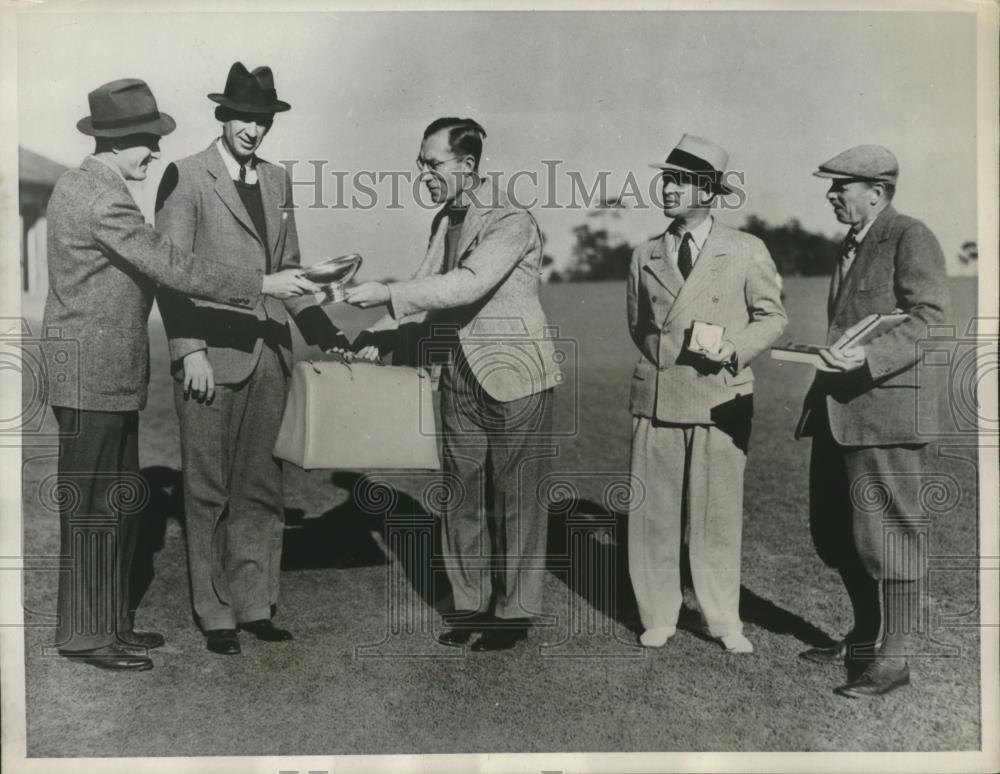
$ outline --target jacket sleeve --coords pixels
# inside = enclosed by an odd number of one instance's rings
[[[512,273],[526,253],[527,249],[537,237],[537,229],[531,216],[524,210],[509,210],[500,215],[495,222],[486,228],[478,244],[460,266],[451,271],[402,282],[389,284],[391,314],[397,319],[419,312],[463,306],[474,302],[486,295]]]
[[[867,344],[867,363],[872,379],[878,382],[910,367],[916,363],[918,342],[927,336],[928,326],[945,322],[950,316],[944,257],[937,239],[925,225],[915,221],[904,229],[896,246],[894,283],[898,307],[909,315],[909,319]]]
[[[639,301],[639,282],[641,259],[641,247],[636,247],[633,251],[631,257],[626,291],[627,313],[627,322],[630,336],[637,347],[642,351],[642,338],[639,328],[638,311]]]
[[[181,180],[176,164],[169,164],[162,178],[157,193],[155,219],[156,229],[184,250],[192,251],[197,220],[197,211],[194,192],[190,190],[187,179]],[[161,285],[157,290],[157,300],[168,341],[171,361],[176,363],[192,352],[208,349],[198,322],[198,310],[189,297]]]
[[[776,267],[765,245],[755,238],[744,286],[744,295],[749,315],[749,325],[727,338],[735,345],[738,369],[742,369],[776,341],[781,335],[787,324],[787,316],[781,300],[781,291]]]
[[[259,271],[239,268],[201,259],[177,246],[171,239],[146,223],[134,202],[109,190],[95,201],[95,216],[91,221],[91,236],[113,259],[129,265],[160,284],[178,291],[219,303],[250,308],[256,304],[262,288],[262,276]]]

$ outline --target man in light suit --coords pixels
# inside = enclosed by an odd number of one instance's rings
[[[159,139],[176,128],[172,117],[159,111],[147,83],[137,79],[122,79],[102,85],[89,94],[90,115],[77,122],[78,130],[96,139],[95,153],[58,180],[48,206],[48,256],[49,288],[44,314],[42,347],[48,373],[48,399],[59,425],[58,484],[60,490],[61,554],[72,558],[72,572],[62,573],[59,580],[57,645],[61,654],[104,669],[145,670],[154,666],[144,650],[161,646],[165,640],[159,633],[135,631],[133,614],[139,599],[130,599],[130,570],[146,488],[138,472],[138,413],[146,404],[149,361],[147,323],[156,283],[236,308],[251,308],[263,293],[285,297],[316,288],[291,271],[265,278],[256,267],[235,268],[216,261],[200,259],[147,225],[125,182],[145,180],[149,164],[159,156]]]
[[[806,650],[801,657],[820,664],[848,665],[850,680],[835,690],[843,696],[858,697],[883,694],[908,683],[907,634],[921,613],[916,583],[926,571],[906,547],[917,545],[921,475],[928,465],[927,435],[937,425],[936,400],[918,400],[918,391],[937,389],[935,384],[917,381],[918,342],[926,336],[928,326],[947,320],[949,303],[943,254],[936,239],[922,222],[897,213],[891,205],[898,176],[898,162],[889,150],[876,144],[853,147],[822,164],[814,175],[832,180],[827,195],[838,221],[851,227],[831,283],[828,307],[828,349],[820,350],[826,364],[809,390],[796,436],[813,436],[810,470],[810,523],[815,545],[823,561],[838,570],[853,607],[854,626],[844,639],[829,647]],[[844,347],[853,327],[867,315],[896,311],[906,312],[907,320],[863,346]],[[888,494],[884,510],[874,513],[857,486],[866,484]]]
[[[210,651],[231,656],[241,652],[237,629],[245,630],[267,643],[292,639],[292,635],[271,621],[277,603],[284,524],[281,463],[271,455],[282,417],[288,376],[292,365],[292,341],[287,319],[293,316],[306,341],[327,350],[348,344],[311,295],[281,303],[265,300],[242,312],[165,291],[158,297],[169,341],[175,387],[175,404],[180,420],[187,542],[193,607]],[[203,151],[169,166],[160,185],[156,219],[157,228],[203,257],[234,267],[251,267],[266,274],[301,265],[289,178],[284,170],[255,155],[276,114],[291,107],[277,97],[270,68],[260,66],[250,73],[239,61],[229,71],[224,93],[210,93],[223,134]]]
[[[374,327],[422,320],[435,327],[433,347],[447,346],[452,354],[440,378],[443,463],[447,481],[459,481],[459,502],[443,514],[443,543],[446,569],[453,591],[455,613],[446,619],[454,626],[438,637],[443,644],[462,646],[481,633],[472,650],[506,650],[527,637],[531,617],[541,612],[547,514],[535,493],[547,463],[552,389],[561,379],[539,294],[542,241],[536,222],[527,210],[519,209],[477,174],[485,130],[470,119],[440,118],[425,129],[418,162],[434,202],[444,205],[434,218],[429,249],[414,278],[403,283],[365,283],[349,291],[348,302],[363,307],[387,304],[391,317]]]
[[[633,375],[630,400],[633,422],[631,473],[643,486],[634,493],[628,527],[629,569],[644,630],[639,641],[646,647],[661,647],[674,635],[682,602],[681,556],[686,545],[693,585],[709,632],[731,652],[752,652],[752,646],[742,633],[739,604],[744,473],[752,413],[753,373],[748,364],[778,339],[786,324],[775,267],[762,241],[717,222],[710,211],[716,196],[730,192],[722,180],[729,157],[723,148],[705,139],[684,134],[661,168],[665,214],[673,219],[666,232],[634,250],[627,288],[628,326],[641,357]],[[723,328],[719,342],[703,347],[692,329],[705,323]]]

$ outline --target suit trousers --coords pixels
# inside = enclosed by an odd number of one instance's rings
[[[810,461],[810,528],[817,554],[829,566],[840,570],[859,564],[873,580],[919,580],[926,571],[926,521],[920,501],[925,479],[922,475],[928,464],[928,447],[924,444],[856,447],[841,446],[832,437],[825,409],[816,415]]]
[[[232,629],[238,623],[270,618],[272,606],[277,604],[284,525],[281,463],[272,454],[282,418],[288,379],[276,352],[265,345],[256,366],[246,381],[235,385],[217,385],[214,398],[209,404],[184,395],[183,384],[175,382],[175,405],[180,420],[186,532],[192,601],[197,620],[203,630]]]
[[[442,463],[449,500],[442,510],[442,543],[445,565],[457,612],[492,612],[498,618],[536,617],[542,610],[548,515],[536,492],[554,454],[551,444],[551,388],[508,403],[497,401],[484,392],[457,346],[452,365],[444,367],[440,383],[441,403]]]
[[[129,578],[142,509],[146,502],[146,486],[140,476],[138,457],[138,412],[100,412],[53,406],[59,429],[57,497],[60,507],[60,553],[70,559],[71,571],[60,573],[58,588],[56,646],[65,652],[89,650],[115,644],[117,633],[129,629],[130,591]]]
[[[628,522],[629,571],[643,626],[647,629],[676,626],[683,599],[681,568],[683,546],[687,547],[693,587],[710,634],[715,638],[742,632],[739,609],[743,500],[743,480],[746,456],[731,434],[716,426],[663,424],[645,417],[634,417],[631,451],[631,474],[641,485],[634,494]]]

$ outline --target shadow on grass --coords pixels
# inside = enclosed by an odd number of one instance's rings
[[[549,564],[555,575],[592,607],[637,633],[642,631],[635,598],[628,572],[627,529],[627,514],[610,511],[591,500],[576,499],[555,503],[549,509]],[[743,621],[779,635],[790,635],[808,646],[827,646],[834,642],[830,636],[798,615],[775,604],[744,586],[740,586],[740,616]],[[701,637],[711,639],[705,631],[691,586],[686,552],[682,564],[682,583],[685,589],[685,603],[677,625]]]
[[[305,519],[301,509],[287,509],[282,569],[288,571],[315,569],[384,566],[389,559],[387,550],[403,569],[406,580],[427,605],[440,610],[447,590],[428,580],[432,559],[442,554],[439,522],[432,518],[419,500],[380,479],[370,479],[363,473],[339,471],[332,474],[330,480],[333,485],[349,493],[346,500],[315,518]],[[424,536],[425,540],[397,542],[388,535],[392,531]],[[383,541],[376,540],[375,535],[383,536]],[[380,505],[389,507],[380,513]]]
[[[397,527],[430,530],[430,551],[393,551],[393,558],[401,565],[410,584],[428,606],[441,610],[448,593],[440,584],[427,582],[428,568],[434,558],[442,555],[439,520],[430,518],[422,502],[393,486],[386,500],[392,507],[385,513],[373,513],[371,501],[363,505],[356,500],[364,497],[365,474],[339,471],[331,476],[331,484],[350,493],[346,501],[309,520],[301,509],[285,509],[286,525],[282,567],[283,571],[380,566],[390,559],[383,548],[395,543],[375,540],[375,534],[386,535],[388,518]],[[548,512],[548,569],[572,591],[598,611],[638,634],[642,629],[628,571],[627,536],[627,514],[612,511],[586,498],[554,502]],[[163,547],[168,517],[184,522],[183,489],[180,471],[165,467],[149,467],[142,471],[152,495],[140,531],[132,572],[134,606],[142,597],[153,578],[153,556]],[[810,646],[825,646],[834,642],[829,634],[742,585],[740,596],[740,619],[776,634],[789,635]],[[686,595],[678,626],[707,639],[690,585],[690,574],[685,558],[681,573]]]

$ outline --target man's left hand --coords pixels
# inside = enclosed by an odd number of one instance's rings
[[[850,347],[843,349],[835,347],[820,349],[820,356],[832,372],[849,372],[854,371],[864,366],[867,359],[866,347],[860,346]]]
[[[346,302],[354,306],[365,308],[388,304],[390,300],[390,294],[387,284],[375,282],[367,282],[346,290]]]
[[[731,361],[735,352],[735,345],[727,339],[720,343],[719,349],[715,352],[701,352],[702,356],[708,360],[717,363],[725,365]]]

